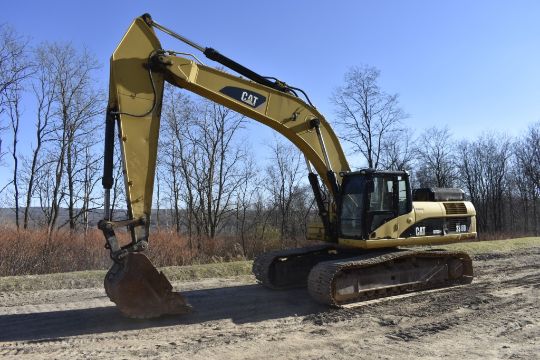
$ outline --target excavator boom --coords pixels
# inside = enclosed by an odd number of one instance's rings
[[[341,181],[339,173],[350,170],[338,138],[324,117],[313,107],[298,97],[280,90],[283,86],[266,86],[271,84],[267,79],[263,85],[202,64],[192,58],[184,58],[163,50],[152,28],[153,22],[147,14],[135,20],[112,55],[108,110],[108,121],[118,121],[123,161],[126,173],[125,179],[129,216],[133,218],[148,218],[151,209],[162,96],[165,81],[193,92],[271,127],[295,144],[314,168],[330,191]],[[211,48],[211,58],[223,60],[223,56]],[[329,169],[333,172],[335,178],[329,178]],[[112,178],[112,174],[106,174],[103,178]],[[109,134],[106,140],[113,139]]]
[[[336,135],[322,115],[312,106],[296,96],[298,90],[278,81],[272,81],[233,61],[211,48],[203,48],[153,21],[146,13],[133,22],[112,55],[110,65],[109,99],[107,108],[103,184],[105,191],[105,215],[99,226],[104,232],[114,265],[106,276],[105,287],[109,296],[124,314],[133,317],[153,317],[165,313],[179,313],[187,311],[189,307],[180,295],[172,296],[172,287],[165,277],[156,270],[141,252],[147,249],[162,101],[165,81],[198,94],[268,126],[280,133],[295,144],[305,156],[309,168],[313,167],[331,193],[335,194],[341,181],[340,172],[349,170],[349,166]],[[115,126],[119,137],[124,174],[128,220],[113,222],[109,207],[110,190],[113,184],[112,174]],[[154,30],[159,29],[199,49],[209,58],[225,65],[248,78],[242,78],[202,64],[194,56],[186,57],[177,56],[175,52],[163,50]],[[120,247],[114,229],[119,226],[127,226],[131,233],[131,243]],[[156,300],[170,299],[166,305],[156,305]],[[328,209],[320,209],[321,213],[328,217]],[[315,187],[315,175],[311,174],[311,181]],[[135,293],[138,300],[134,303]],[[163,311],[156,310],[161,306]]]

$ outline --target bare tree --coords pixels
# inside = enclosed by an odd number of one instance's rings
[[[48,141],[52,140],[51,135],[53,132],[51,125],[53,117],[55,114],[54,101],[57,89],[54,83],[54,74],[46,67],[42,66],[38,66],[32,88],[37,105],[35,127],[35,143],[33,146],[29,161],[27,180],[26,196],[23,227],[27,229],[29,225],[30,208],[35,189],[35,176],[40,171],[39,164],[39,160],[44,146]],[[43,48],[38,48],[35,52],[36,63],[46,64],[46,53]]]
[[[35,179],[35,191],[44,222],[39,224],[47,228],[49,235],[48,240],[50,241],[54,223],[58,214],[58,208],[52,205],[63,200],[64,192],[58,191],[56,194],[54,190],[57,185],[56,169],[57,165],[57,156],[59,156],[49,149],[48,148],[39,161],[39,170],[36,174]],[[56,195],[56,199],[52,197]]]
[[[167,174],[168,190],[171,196],[175,214],[176,230],[180,230],[180,205],[184,204],[186,208],[186,226],[191,246],[193,245],[191,240],[193,235],[197,237],[197,247],[201,249],[201,238],[213,238],[219,233],[234,210],[234,195],[242,180],[240,166],[246,157],[246,152],[235,140],[235,136],[243,126],[243,117],[224,107],[206,100],[196,101],[178,91],[174,91],[166,96],[163,111],[166,129],[162,144],[163,158]]]
[[[13,164],[12,180],[14,201],[15,219],[16,228],[18,230],[20,226],[19,217],[19,203],[20,199],[18,178],[19,172],[19,159],[17,149],[19,138],[19,131],[21,116],[21,110],[20,106],[22,89],[17,81],[12,87],[4,90],[7,106],[9,118],[10,118],[10,125],[12,136],[11,153]]]
[[[540,197],[540,122],[536,122],[530,126],[525,135],[515,144],[516,164],[517,171],[519,175],[519,186],[521,197],[525,205],[525,212],[524,216],[526,220],[526,228],[528,231],[528,219],[532,218],[533,230],[536,237],[539,233],[538,218],[538,200]],[[530,205],[532,208],[532,217],[529,214]]]
[[[536,217],[537,213],[536,209],[538,196],[534,185],[524,170],[525,165],[521,153],[522,142],[519,140],[514,143],[515,155],[509,173],[509,197],[507,206],[510,210],[508,212],[510,218],[508,222],[510,226],[510,231],[528,233],[532,230],[533,234],[537,237],[537,224]]]
[[[416,177],[421,187],[452,187],[456,176],[456,171],[455,158],[452,137],[448,128],[441,128],[431,127],[422,133],[417,143],[416,149],[418,165],[417,166]]]
[[[259,213],[255,212],[250,212],[258,195],[262,189],[262,181],[258,175],[260,171],[255,164],[253,155],[247,157],[240,174],[241,180],[235,194],[235,227],[236,237],[240,239],[243,256],[248,256],[248,240],[255,241],[255,236],[257,224],[262,220]]]
[[[200,158],[191,164],[199,198],[199,209],[205,236],[214,238],[224,221],[233,211],[232,204],[233,196],[242,179],[239,175],[239,166],[246,156],[244,149],[233,142],[234,136],[243,126],[243,117],[225,107],[209,101],[202,101],[202,115],[196,123],[192,139],[193,143],[199,150]]]
[[[195,122],[196,106],[192,99],[179,91],[175,90],[171,87],[167,87],[164,96],[163,117],[163,134],[160,138],[160,156],[162,169],[173,214],[173,220],[176,232],[180,233],[183,222],[187,228],[190,247],[193,251],[192,237],[193,233],[194,219],[197,214],[195,210],[195,190],[190,174],[191,168],[188,161],[192,156],[197,157],[195,153],[199,150],[194,148],[190,138],[189,130]],[[186,207],[187,219],[182,219],[182,202]]]
[[[82,168],[82,176],[79,181],[82,186],[79,197],[80,208],[75,219],[82,218],[82,224],[84,228],[85,234],[87,234],[89,227],[89,214],[95,210],[102,206],[101,193],[99,191],[99,195],[95,195],[95,190],[101,179],[100,174],[102,158],[102,155],[92,150],[92,145],[88,142],[84,145],[83,152],[82,164],[86,164]]]
[[[25,79],[29,76],[29,71],[32,66],[25,53],[25,48],[27,41],[19,36],[14,29],[9,26],[4,24],[0,24],[0,93],[1,93],[13,86],[17,88],[21,83]],[[5,99],[0,99],[0,112],[2,112]]]
[[[382,144],[381,157],[380,155],[379,167],[386,170],[408,170],[412,168],[415,157],[415,148],[416,150],[415,140],[413,137],[413,131],[410,129],[402,129],[401,131],[393,133],[393,136],[386,137]]]
[[[459,144],[459,157],[458,166],[461,172],[460,178],[476,209],[478,215],[477,220],[480,231],[502,231],[504,227],[505,194],[508,189],[508,174],[511,155],[511,140],[505,136],[498,134],[485,134],[474,142],[464,141]]]
[[[19,191],[17,179],[18,171],[18,159],[17,150],[18,134],[20,122],[20,105],[23,88],[23,82],[31,75],[32,65],[25,51],[27,41],[20,36],[10,27],[6,25],[0,25],[0,114],[4,113],[7,108],[12,134],[12,146],[11,153],[14,163],[14,169],[13,178],[10,184],[14,185],[16,216],[17,229],[19,222]],[[2,132],[9,126],[0,124],[0,163],[6,152],[3,148]]]
[[[70,229],[75,229],[77,220],[87,209],[82,208],[77,212],[76,208],[78,202],[82,198],[78,195],[81,189],[80,185],[84,186],[84,180],[81,182],[81,176],[90,175],[86,170],[93,163],[87,163],[83,160],[94,160],[89,157],[87,150],[96,142],[94,137],[99,127],[95,117],[103,112],[103,95],[96,89],[92,73],[100,67],[95,58],[85,51],[79,54],[69,45],[59,50],[64,53],[60,61],[72,61],[72,64],[66,63],[62,64],[62,69],[65,73],[60,73],[59,80],[58,104],[61,110],[61,118],[62,138],[65,142],[65,159],[66,163],[65,170],[68,191],[67,202]],[[94,176],[97,172],[90,173]]]
[[[301,180],[303,172],[301,169],[303,162],[302,157],[299,151],[291,145],[282,143],[277,138],[271,148],[271,162],[266,169],[267,180],[265,182],[270,195],[270,200],[274,209],[276,209],[277,221],[279,227],[280,241],[282,247],[285,247],[285,241],[288,236],[290,238],[296,235],[292,228],[295,221],[293,214],[293,205],[298,197],[302,197],[302,187]]]
[[[360,152],[365,158],[369,168],[378,168],[385,140],[396,132],[401,121],[407,117],[404,111],[400,108],[397,94],[387,94],[380,87],[378,83],[380,71],[372,66],[352,67],[345,75],[345,84],[336,89],[331,99],[335,106],[338,119],[336,123],[341,127],[342,139],[353,145],[352,151]]]
[[[54,149],[48,149],[48,158],[54,165],[52,181],[49,185],[50,195],[46,196],[50,210],[47,224],[49,236],[56,225],[62,200],[66,201],[68,212],[68,222],[70,229],[74,229],[82,208],[76,211],[76,206],[84,197],[84,184],[85,170],[89,164],[85,164],[86,148],[95,144],[94,134],[98,127],[94,118],[102,111],[102,97],[100,92],[96,90],[95,82],[92,76],[98,65],[93,56],[86,51],[78,52],[71,44],[42,44],[38,50],[40,63],[54,87],[52,126],[54,130],[52,134]]]

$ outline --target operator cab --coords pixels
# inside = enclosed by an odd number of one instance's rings
[[[341,199],[339,209],[340,237],[356,239],[368,239],[369,234],[388,221],[412,211],[412,198],[408,171],[379,171],[371,169],[366,169],[342,174],[343,178],[341,193]]]

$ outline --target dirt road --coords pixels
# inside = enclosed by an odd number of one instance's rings
[[[122,318],[100,289],[66,290],[47,290],[0,293],[0,356],[38,358],[134,358],[138,357],[192,359],[342,359],[356,358],[377,359],[430,359],[442,357],[453,359],[540,359],[540,247],[510,253],[476,255],[475,263],[476,280],[469,286],[412,294],[365,303],[355,308],[329,309],[314,303],[303,289],[286,292],[273,292],[255,284],[253,278],[247,276],[227,279],[213,279],[189,283],[176,283],[175,287],[184,292],[197,311],[187,316],[165,318],[152,321],[136,321]]]

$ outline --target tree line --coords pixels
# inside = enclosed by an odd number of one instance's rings
[[[161,132],[154,199],[154,226],[185,235],[192,249],[204,248],[206,239],[230,237],[243,255],[250,256],[262,247],[282,247],[298,245],[306,236],[306,224],[317,217],[311,190],[305,181],[307,172],[302,155],[290,144],[276,138],[268,145],[266,160],[249,143],[245,129],[247,119],[227,108],[171,87],[166,89],[162,107]],[[93,224],[92,217],[102,206],[101,178],[103,121],[106,97],[97,77],[100,66],[94,55],[71,44],[43,43],[35,46],[4,24],[0,29],[0,160],[3,172],[10,174],[8,181],[0,185],[3,207],[12,208],[12,221],[17,228],[44,227],[51,236],[60,228],[86,232]],[[447,127],[436,126],[417,133],[403,124],[408,116],[401,106],[398,95],[385,92],[379,85],[380,72],[373,66],[352,67],[345,75],[342,85],[336,88],[331,98],[335,111],[334,125],[356,167],[410,170],[415,187],[461,187],[477,208],[479,231],[485,233],[538,234],[538,213],[540,185],[540,122],[532,123],[517,139],[487,131],[476,139],[455,140]],[[112,208],[120,215],[125,208],[120,158],[117,156]]]

